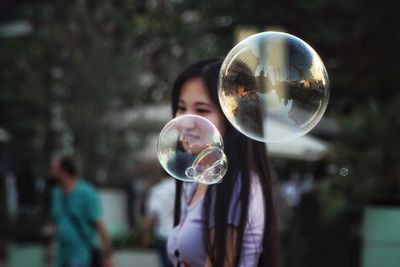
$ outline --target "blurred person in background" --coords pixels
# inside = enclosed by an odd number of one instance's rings
[[[59,185],[52,189],[50,210],[53,227],[57,241],[58,266],[63,267],[87,267],[91,266],[104,267],[111,267],[111,245],[106,230],[105,226],[101,218],[101,207],[97,191],[90,183],[77,178],[77,171],[72,158],[65,156],[58,156],[52,160],[50,167],[51,174]],[[98,235],[101,241],[101,249],[98,249],[97,240]]]
[[[159,254],[161,262],[163,267],[173,267],[168,257],[166,249],[166,245],[168,237],[173,227],[173,216],[175,193],[175,181],[170,177],[164,177],[150,189],[146,202],[146,211],[144,219],[144,231],[142,243],[144,247],[149,247],[152,240],[152,236],[154,236],[156,248]]]
[[[48,176],[44,178],[41,190],[42,196],[41,204],[44,211],[44,217],[45,222],[41,230],[44,242],[46,248],[44,256],[45,266],[48,267],[54,267],[54,254],[53,243],[54,233],[51,216],[51,199],[52,193],[54,189],[58,184],[58,180],[49,174]]]

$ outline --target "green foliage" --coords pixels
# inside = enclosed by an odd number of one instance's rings
[[[213,15],[202,14],[199,10],[200,4],[179,2],[149,2],[100,0],[95,3],[88,1],[71,1],[67,3],[62,1],[44,2],[34,8],[41,13],[28,12],[25,18],[36,25],[34,33],[28,37],[8,39],[1,44],[0,66],[2,71],[0,75],[0,127],[4,127],[13,134],[12,151],[19,157],[25,156],[34,162],[38,173],[45,174],[50,155],[56,152],[74,153],[80,161],[83,176],[95,182],[100,181],[99,176],[111,178],[108,183],[123,183],[122,179],[128,175],[127,170],[132,163],[132,155],[146,144],[149,130],[138,125],[116,127],[106,118],[111,114],[122,114],[138,105],[163,101],[169,94],[169,87],[179,71],[189,63],[200,58],[221,55],[229,48],[218,43],[217,33],[209,30],[215,28]],[[128,142],[133,137],[140,138],[142,142]]]

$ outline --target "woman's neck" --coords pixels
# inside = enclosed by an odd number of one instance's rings
[[[190,205],[194,203],[206,193],[208,186],[209,185],[203,184],[198,184],[195,192],[189,204]]]

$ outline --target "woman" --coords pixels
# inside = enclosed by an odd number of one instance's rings
[[[174,266],[187,267],[259,266],[276,266],[276,223],[271,191],[271,179],[266,151],[265,144],[249,139],[237,131],[225,118],[219,104],[217,91],[219,71],[223,62],[219,59],[209,59],[196,62],[183,71],[175,81],[172,94],[172,108],[174,116],[193,114],[207,118],[217,127],[224,139],[225,153],[228,159],[228,170],[221,183],[212,185],[176,182],[175,215],[175,227],[168,240],[168,254]]]

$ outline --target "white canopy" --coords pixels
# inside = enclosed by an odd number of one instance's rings
[[[281,143],[268,143],[267,145],[269,156],[273,157],[291,159],[310,161],[315,161],[320,159],[327,155],[329,151],[329,144],[309,135],[306,135],[292,141]]]
[[[329,145],[326,143],[314,137],[308,136],[307,135],[297,139],[289,142],[279,143],[267,143],[268,154],[270,157],[288,159],[310,161],[315,161],[320,159],[324,157],[329,151]],[[150,138],[150,140],[145,146],[143,150],[140,154],[140,158],[143,160],[157,160],[156,150],[157,152],[157,143],[158,135],[155,135]]]
[[[329,144],[308,134],[295,140],[281,143],[267,143],[268,152],[270,157],[299,160],[312,161],[318,160],[324,157],[329,151]],[[170,109],[168,105],[155,105],[153,106],[145,106],[128,111],[124,114],[118,116],[120,119],[117,124],[120,126],[125,125],[129,125],[137,120],[144,121],[150,121],[160,123],[160,131],[165,124],[171,119]],[[158,133],[156,133],[148,139],[151,140],[146,144],[143,150],[140,154],[140,158],[144,160],[156,160],[157,158],[156,152]],[[270,127],[278,127],[279,123],[269,123]]]
[[[317,138],[307,134],[295,140],[281,143],[267,143],[268,153],[270,157],[299,160],[312,161],[319,160],[329,153],[329,144]],[[126,119],[121,123],[127,125],[135,120],[156,122],[160,123],[160,130],[171,118],[170,109],[168,105],[160,105],[156,106],[146,106],[129,112],[121,117]],[[142,152],[139,153],[141,160],[157,160],[157,143],[158,133],[154,133],[148,140],[150,141],[145,146]],[[273,127],[279,125],[272,123],[269,127]]]

